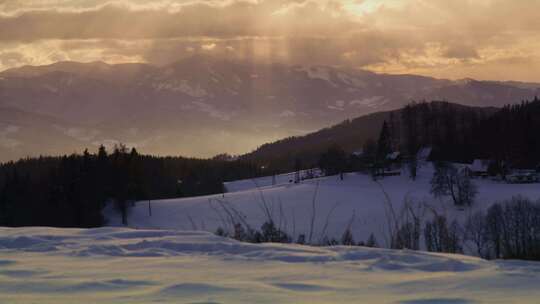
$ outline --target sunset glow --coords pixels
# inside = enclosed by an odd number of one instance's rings
[[[145,62],[159,65],[174,62],[196,53],[203,53],[231,59],[293,63],[291,64],[347,66],[387,73],[411,73],[448,78],[472,77],[482,79],[540,81],[540,56],[537,50],[540,39],[539,2],[532,0],[511,1],[495,0],[472,1],[420,0],[315,0],[203,1],[165,0],[155,1],[57,0],[39,1],[7,0],[0,3],[0,70],[26,65],[43,65],[59,61]]]

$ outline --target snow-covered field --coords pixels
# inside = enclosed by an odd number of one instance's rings
[[[224,184],[228,192],[235,192],[255,189],[258,188],[273,186],[281,186],[289,184],[295,181],[296,176],[296,172],[292,172],[288,173],[280,174],[273,176],[266,176],[260,177],[253,179],[248,179],[229,182],[225,182]],[[318,169],[314,169],[310,170],[301,170],[298,175],[301,179],[305,179],[309,176],[314,177],[322,177],[322,172]]]
[[[204,232],[157,230],[137,230],[111,227],[96,229],[0,228],[0,303],[234,303],[483,303],[539,303],[540,263],[511,261],[488,262],[473,257],[357,247],[312,247],[293,245],[240,243]]]
[[[228,183],[229,192],[222,195],[136,203],[129,216],[129,228],[119,227],[120,217],[111,207],[105,211],[110,227],[95,229],[0,228],[0,303],[308,303],[537,303],[540,296],[540,263],[517,261],[487,261],[468,256],[360,247],[313,247],[290,244],[250,244],[216,236],[212,233],[219,227],[230,229],[231,221],[241,221],[257,229],[270,215],[279,227],[295,238],[301,234],[309,235],[310,221],[314,219],[313,244],[326,236],[339,238],[350,222],[356,241],[365,240],[373,232],[381,246],[387,246],[387,220],[390,204],[398,216],[407,199],[412,209],[424,218],[432,216],[434,211],[463,222],[474,210],[486,209],[492,203],[520,194],[535,200],[540,197],[540,184],[512,185],[486,180],[475,180],[480,192],[473,208],[456,209],[449,200],[434,199],[429,192],[429,183],[433,170],[430,164],[424,164],[416,181],[411,181],[405,176],[388,177],[378,183],[361,174],[348,174],[343,182],[336,176],[305,180],[298,184],[291,183],[292,174]]]
[[[430,182],[433,172],[432,163],[423,163],[415,182],[404,175],[385,178],[376,183],[368,175],[357,173],[346,174],[344,182],[335,176],[304,180],[299,184],[289,183],[293,178],[292,174],[277,176],[273,186],[271,177],[265,177],[254,180],[244,180],[225,184],[230,192],[220,195],[145,202],[138,202],[129,214],[128,225],[134,228],[198,230],[214,232],[219,227],[232,231],[230,216],[237,222],[246,222],[252,227],[258,229],[267,219],[267,213],[271,213],[275,223],[295,239],[301,234],[309,236],[312,216],[314,211],[314,231],[312,235],[312,243],[316,243],[326,237],[339,239],[350,222],[355,241],[365,241],[373,232],[380,246],[388,246],[388,217],[390,210],[387,194],[395,214],[398,218],[406,201],[419,216],[425,220],[432,219],[434,211],[445,215],[450,219],[456,219],[462,223],[476,210],[484,210],[495,202],[504,200],[516,195],[522,195],[534,200],[540,199],[540,184],[508,184],[485,179],[475,179],[474,183],[478,186],[478,194],[474,207],[458,209],[454,206],[449,198],[437,199],[430,194]],[[120,219],[117,213],[110,209],[106,211],[110,226],[120,226]],[[150,217],[149,204],[153,213]]]

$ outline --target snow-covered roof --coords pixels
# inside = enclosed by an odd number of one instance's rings
[[[395,160],[400,156],[400,152],[399,151],[395,151],[395,152],[390,153],[385,157],[390,160]]]
[[[475,159],[471,165],[470,168],[473,172],[486,172],[488,168],[489,162],[489,160]]]
[[[420,149],[417,154],[417,159],[422,160],[427,160],[431,154],[432,150],[432,148],[430,147],[425,147],[421,149]]]
[[[352,152],[352,155],[357,156],[362,156],[364,153],[363,149],[359,149],[359,150]]]

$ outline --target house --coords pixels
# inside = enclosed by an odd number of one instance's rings
[[[364,156],[364,152],[363,149],[358,149],[360,150],[354,151],[353,150],[352,155],[358,157],[362,157]]]
[[[386,177],[391,176],[399,176],[401,175],[401,171],[399,170],[384,170],[384,171],[380,173],[380,176]]]
[[[417,154],[417,161],[424,161],[422,162],[428,161],[431,159],[432,149],[431,147],[424,147],[419,150]]]
[[[391,172],[389,176],[394,175],[399,175],[400,170],[402,161],[402,154],[398,151],[397,151],[387,154],[386,158],[386,162],[385,166],[384,171]]]
[[[516,170],[510,174],[506,176],[506,180],[510,183],[534,183],[539,182],[539,178],[537,173],[536,170]]]
[[[391,162],[396,162],[400,160],[401,154],[399,151],[394,151],[394,152],[387,154],[386,159]]]
[[[469,165],[471,176],[478,177],[487,177],[488,175],[488,169],[490,162],[489,160],[477,159],[476,158],[470,166]]]

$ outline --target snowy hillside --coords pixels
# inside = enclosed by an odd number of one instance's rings
[[[236,192],[272,186],[282,186],[290,184],[295,181],[296,177],[296,172],[292,172],[270,176],[265,176],[257,178],[251,179],[240,180],[231,182],[225,182],[224,185],[228,193],[229,192]],[[298,173],[298,178],[303,179],[311,178],[316,177],[322,177],[322,172],[318,169],[314,169],[310,170],[303,170]]]
[[[540,264],[532,262],[504,261],[488,262],[473,257],[357,247],[341,247],[317,248],[294,245],[267,244],[261,245],[247,244],[201,232],[189,232],[157,230],[133,230],[124,228],[76,229],[38,228],[0,228],[0,303],[267,303],[496,303],[537,303],[539,298]]]
[[[231,192],[219,195],[168,200],[139,202],[131,209],[128,221],[129,227],[192,230],[201,230],[213,232],[219,227],[232,232],[231,216],[237,222],[244,222],[257,229],[271,216],[275,223],[295,240],[299,235],[312,236],[311,243],[321,242],[325,237],[339,239],[350,223],[355,241],[366,241],[372,232],[381,246],[387,247],[389,243],[388,218],[390,212],[394,212],[398,217],[406,205],[425,221],[431,219],[435,213],[463,223],[474,211],[487,209],[491,204],[520,195],[536,200],[540,198],[540,186],[536,184],[509,184],[483,179],[475,179],[474,183],[478,186],[478,194],[474,206],[460,209],[455,207],[449,198],[437,199],[430,194],[430,182],[433,172],[432,163],[423,163],[416,181],[411,181],[407,175],[388,177],[375,183],[368,175],[357,173],[346,174],[344,182],[336,176],[325,177],[302,181],[298,184],[290,183],[292,175],[278,175],[274,186],[271,177],[239,181],[225,184]],[[105,211],[109,220],[109,225],[116,226],[120,224],[120,217],[111,208]],[[311,234],[311,218],[314,218],[314,228]]]

